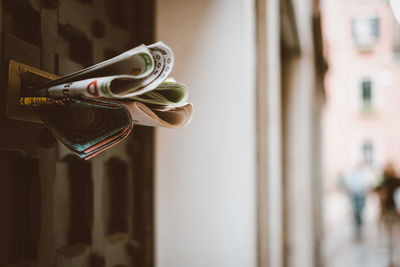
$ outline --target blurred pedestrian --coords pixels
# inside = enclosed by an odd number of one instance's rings
[[[386,224],[391,223],[398,218],[397,210],[394,196],[395,192],[400,186],[400,180],[396,174],[393,166],[390,162],[385,166],[381,180],[375,188],[375,189],[379,196],[381,212],[380,213],[380,220]]]
[[[363,213],[365,205],[366,199],[367,194],[370,188],[370,172],[368,167],[363,163],[359,163],[350,173],[342,177],[342,183],[349,196],[352,205],[354,225],[356,237],[358,240],[361,236],[361,234],[363,223]]]
[[[378,184],[375,188],[379,195],[381,212],[380,213],[380,220],[384,225],[387,230],[389,239],[389,260],[390,266],[392,266],[393,256],[393,252],[396,241],[394,237],[394,225],[399,222],[398,209],[397,205],[396,207],[395,194],[399,194],[397,190],[400,188],[400,180],[396,174],[393,167],[392,163],[387,163],[384,169],[381,181]]]

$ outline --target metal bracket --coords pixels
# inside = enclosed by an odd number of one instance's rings
[[[19,105],[20,97],[24,95],[29,89],[29,87],[36,86],[44,83],[44,82],[58,78],[58,76],[25,64],[16,61],[10,60],[9,64],[8,75],[8,80],[6,96],[7,101],[6,108],[6,114],[7,118],[22,121],[36,123],[43,123],[36,114],[31,108],[27,107],[22,107]]]

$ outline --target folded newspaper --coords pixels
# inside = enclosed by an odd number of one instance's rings
[[[82,158],[89,159],[124,139],[130,132],[134,124],[158,127],[181,128],[190,122],[193,112],[193,105],[188,102],[188,91],[185,85],[177,82],[172,78],[168,78],[174,63],[172,50],[161,41],[148,46],[142,45],[127,51],[115,57],[100,63],[54,80],[49,81],[37,87],[31,88],[21,97],[20,105],[33,107],[50,131],[64,144],[72,151]]]

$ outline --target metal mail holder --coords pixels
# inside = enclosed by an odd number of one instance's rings
[[[25,95],[29,90],[29,88],[40,85],[50,80],[58,79],[58,76],[39,69],[16,61],[10,60],[9,64],[8,73],[8,77],[6,97],[6,118],[13,119],[27,122],[38,123],[42,124],[43,123],[40,119],[32,109],[28,107],[24,107],[20,106],[19,102],[21,97]]]

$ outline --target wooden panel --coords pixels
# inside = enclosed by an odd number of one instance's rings
[[[35,262],[38,258],[38,249],[40,226],[40,214],[41,210],[40,195],[40,182],[38,170],[38,161],[34,159],[30,159],[18,157],[2,157],[0,159],[0,168],[2,173],[0,181],[0,208],[2,216],[0,222],[0,265],[6,264],[12,262]]]

